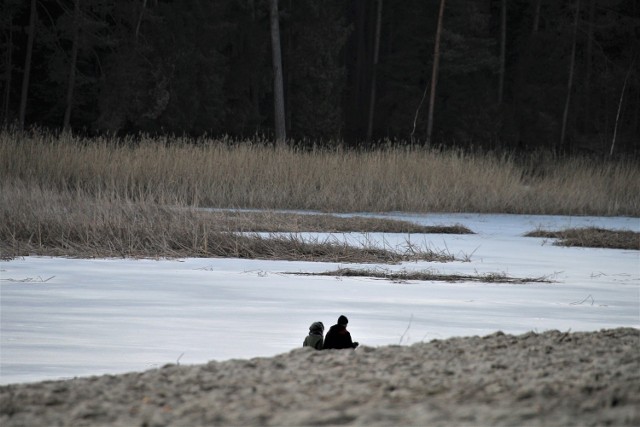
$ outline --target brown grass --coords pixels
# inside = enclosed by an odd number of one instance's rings
[[[222,231],[261,232],[310,232],[339,233],[356,232],[369,233],[378,232],[382,233],[461,234],[474,234],[472,230],[460,224],[425,226],[405,221],[374,217],[355,216],[343,217],[334,215],[313,213],[303,214],[269,211],[209,210],[211,221]]]
[[[461,225],[421,226],[407,222],[361,217],[345,218],[334,215],[307,215],[276,213],[271,210],[309,210],[325,212],[500,212],[544,214],[640,215],[640,168],[632,162],[596,162],[586,159],[532,158],[522,163],[510,157],[424,149],[417,147],[355,151],[338,148],[304,150],[225,140],[141,137],[133,139],[58,137],[49,134],[0,132],[0,256],[7,257],[25,254],[59,255],[85,257],[112,256],[142,256],[147,257],[222,256],[289,259],[311,259],[347,262],[397,262],[403,259],[451,260],[450,254],[410,246],[402,255],[386,249],[346,247],[336,241],[305,241],[296,235],[249,235],[256,232],[279,233],[321,232],[472,233]]]
[[[455,259],[451,254],[409,244],[399,249],[381,248],[365,243],[359,246],[349,245],[334,237],[318,238],[304,238],[295,233],[261,235],[236,226],[238,218],[248,221],[255,214],[232,214],[230,220],[221,220],[225,214],[218,212],[214,213],[183,207],[168,207],[155,204],[92,199],[67,193],[53,193],[49,191],[25,191],[14,188],[4,188],[0,196],[0,257],[5,259],[26,255],[45,255],[79,257],[219,257],[373,263],[396,263],[404,261],[422,260],[446,262]],[[282,221],[270,226],[272,218],[262,217],[262,229],[283,227]],[[367,218],[364,224],[379,225]]]
[[[322,276],[351,277],[361,277],[378,278],[398,282],[405,282],[410,280],[419,281],[470,282],[522,284],[529,283],[551,283],[552,281],[544,277],[532,278],[516,278],[510,277],[503,273],[492,273],[473,275],[451,274],[439,273],[431,270],[411,271],[406,270],[398,271],[393,271],[378,268],[374,269],[363,269],[341,268],[337,270],[317,273],[289,273],[287,274]]]
[[[594,227],[586,227],[584,228],[574,228],[558,231],[537,230],[527,233],[525,237],[538,237],[554,239],[559,239],[554,242],[555,245],[566,246],[619,249],[636,250],[640,250],[640,233],[628,230],[611,230]]]
[[[61,191],[81,191],[93,197],[151,202],[167,205],[233,208],[314,210],[328,212],[457,212],[640,216],[640,168],[634,162],[602,162],[581,158],[563,159],[534,157],[522,163],[511,157],[414,148],[383,148],[371,151],[329,150],[300,150],[288,147],[276,148],[248,142],[233,143],[225,140],[140,137],[137,141],[108,138],[81,139],[69,136],[56,137],[46,134],[14,134],[0,131],[0,180],[10,185],[36,186]]]

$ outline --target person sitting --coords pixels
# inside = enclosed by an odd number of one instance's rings
[[[324,326],[322,322],[315,322],[311,324],[309,329],[309,333],[307,337],[306,336],[303,343],[303,347],[311,347],[317,350],[323,350],[323,338]]]
[[[346,316],[342,315],[338,318],[337,324],[332,326],[325,337],[323,349],[345,349],[349,348],[354,349],[360,344],[357,342],[353,342],[350,334],[347,329],[348,320]]]

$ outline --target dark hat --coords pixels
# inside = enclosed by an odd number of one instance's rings
[[[338,318],[338,322],[337,323],[341,325],[346,325],[348,324],[348,320],[346,316],[342,315]]]

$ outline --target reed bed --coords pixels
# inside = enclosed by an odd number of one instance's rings
[[[2,186],[0,197],[0,259],[11,259],[18,256],[35,255],[82,257],[140,257],[149,258],[184,257],[221,257],[363,263],[395,263],[421,260],[441,262],[453,261],[454,257],[448,253],[407,243],[398,248],[384,247],[367,241],[355,246],[335,237],[304,237],[297,233],[271,233],[267,235],[244,231],[242,226],[252,214],[238,224],[236,215],[229,215],[234,221],[215,213],[184,207],[166,206],[150,203],[102,199],[92,199],[88,196],[70,192],[54,193],[49,190],[31,188],[29,192],[22,188]],[[264,228],[269,228],[273,218],[262,218]],[[367,219],[361,226],[376,225],[375,221]]]
[[[470,154],[458,151],[429,150],[417,147],[387,148],[365,151],[334,149],[300,149],[214,139],[161,138],[139,137],[135,139],[97,138],[86,139],[69,135],[55,136],[44,133],[17,134],[5,131],[0,134],[0,178],[6,185],[76,192],[80,191],[88,197],[127,201],[138,201],[163,205],[231,208],[316,210],[326,212],[387,212],[391,211],[509,213],[582,215],[617,215],[640,216],[640,167],[631,161],[604,162],[585,158],[533,158],[524,162],[508,155]]]
[[[416,233],[427,234],[474,234],[473,231],[461,224],[445,225],[421,225],[406,221],[358,215],[345,217],[330,214],[306,213],[294,213],[275,211],[248,211],[226,210],[205,210],[208,214],[213,225],[221,231],[256,232],[266,232],[275,233],[290,232],[347,233],[351,232],[372,233],[393,233],[412,234]]]
[[[430,150],[414,147],[385,147],[368,151],[334,149],[300,149],[226,140],[171,138],[79,138],[68,134],[20,133],[0,132],[0,258],[31,254],[88,257],[169,257],[202,256],[352,262],[400,262],[407,259],[452,260],[450,254],[409,246],[405,252],[384,248],[348,246],[338,240],[308,241],[295,234],[303,231],[336,232],[465,233],[473,232],[457,225],[427,228],[405,223],[364,218],[343,218],[333,215],[299,215],[267,212],[263,210],[310,210],[326,212],[462,212],[640,216],[640,169],[632,162],[597,162],[584,158],[565,159],[532,157],[523,161],[509,156]],[[231,212],[227,209],[256,209],[260,212]],[[293,234],[263,236],[256,232]]]
[[[557,231],[551,231],[539,229],[525,234],[526,237],[538,237],[552,239],[556,239],[553,245],[562,246],[589,247],[632,250],[640,250],[640,233],[629,230],[609,230],[596,227],[585,227],[583,228],[573,228]]]

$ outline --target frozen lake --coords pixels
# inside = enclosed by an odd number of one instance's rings
[[[470,262],[433,263],[417,262],[379,268],[417,270],[431,269],[443,273],[479,274],[500,272],[512,277],[546,277],[554,283],[508,284],[421,282],[395,283],[379,279],[289,275],[283,273],[332,271],[340,267],[362,267],[347,264],[223,259],[134,260],[130,259],[77,259],[28,257],[0,263],[0,380],[2,384],[144,370],[170,363],[193,364],[216,360],[270,356],[301,346],[312,321],[323,321],[327,330],[342,313],[349,318],[349,329],[354,339],[364,345],[410,344],[455,336],[484,335],[499,331],[514,334],[551,329],[585,331],[624,326],[640,328],[640,251],[557,247],[549,240],[521,236],[537,228],[558,229],[589,226],[640,231],[640,218],[454,214],[390,214],[381,216],[430,225],[463,224],[478,234],[468,235],[339,234],[334,237],[359,241],[366,240],[389,246],[403,245],[409,238],[412,243],[446,251],[461,258],[470,255]]]

